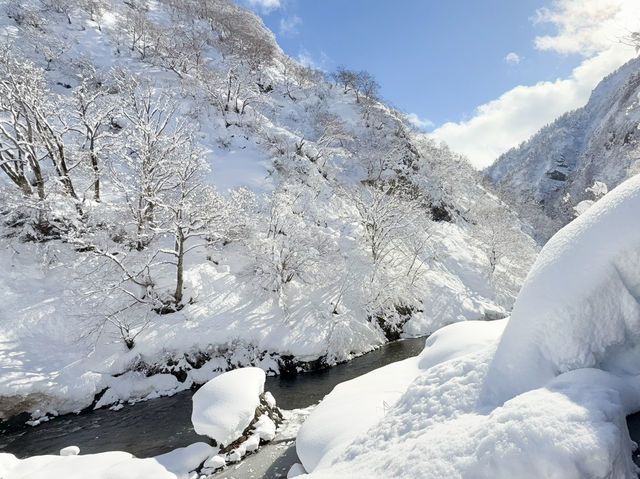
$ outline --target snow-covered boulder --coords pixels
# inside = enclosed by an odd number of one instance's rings
[[[237,462],[246,454],[257,450],[261,442],[271,441],[275,436],[277,424],[281,423],[282,417],[276,406],[275,398],[268,392],[264,393],[265,373],[261,368],[250,367],[232,370],[209,381],[193,395],[192,422],[197,433],[211,437],[219,447],[220,455],[211,459],[205,464],[206,468],[222,467],[227,462]]]
[[[59,451],[59,455],[62,456],[74,456],[79,455],[81,449],[77,446],[68,446],[64,448],[63,448]]]
[[[199,434],[208,436],[219,444],[228,445],[240,436],[255,417],[256,410],[260,404],[260,396],[264,391],[264,385],[266,376],[263,370],[254,367],[236,369],[223,374],[209,381],[196,392],[193,397],[192,421],[195,431]]]
[[[580,368],[598,368],[626,374],[640,374],[640,174],[616,188],[555,235],[542,250],[517,299],[508,325],[490,368],[486,384],[487,399],[499,403],[525,391],[540,387],[560,373]]]

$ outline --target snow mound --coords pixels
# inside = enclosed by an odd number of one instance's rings
[[[216,453],[217,449],[203,442],[198,442],[185,447],[179,448],[164,454],[155,457],[154,459],[168,471],[174,474],[180,478],[189,476],[187,474],[195,469],[212,455]]]
[[[252,367],[233,370],[223,374],[209,381],[196,392],[192,399],[193,403],[192,422],[197,433],[208,436],[221,444],[228,445],[240,436],[254,418],[257,408],[260,404],[260,396],[263,392],[266,376],[263,369]]]
[[[486,399],[500,403],[522,392],[540,387],[560,373],[580,368],[598,368],[626,374],[640,374],[640,235],[640,176],[636,176],[616,188],[553,237],[542,250],[517,299],[509,322],[488,374]]]
[[[59,455],[62,456],[72,456],[79,455],[81,449],[77,446],[68,446],[64,448],[63,448],[59,451]]]

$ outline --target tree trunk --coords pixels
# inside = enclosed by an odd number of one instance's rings
[[[181,303],[183,296],[183,271],[184,251],[184,247],[185,239],[182,230],[179,228],[177,232],[176,239],[175,249],[177,256],[177,268],[176,289],[174,294],[174,298],[177,304]]]
[[[36,182],[37,192],[38,190],[38,196],[40,200],[44,200],[46,195],[45,194],[45,187],[44,180],[41,169],[39,164],[35,158],[30,158],[29,162],[31,169],[34,174]]]
[[[90,155],[91,163],[94,175],[94,199],[96,202],[100,202],[100,176],[99,171],[98,158],[95,152],[95,142],[94,138],[91,138],[90,145]]]

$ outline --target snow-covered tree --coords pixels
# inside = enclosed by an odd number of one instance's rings
[[[261,235],[256,248],[257,253],[255,259],[254,272],[261,286],[266,290],[278,293],[282,298],[285,286],[296,279],[304,283],[310,282],[313,278],[319,263],[327,258],[323,258],[327,245],[322,236],[304,220],[305,205],[303,196],[297,192],[294,185],[283,185],[274,192],[266,206],[266,231]]]
[[[476,202],[469,214],[473,220],[476,237],[483,243],[489,266],[489,274],[492,279],[498,265],[504,258],[518,259],[519,255],[525,256],[522,243],[522,234],[513,216],[505,206],[495,202],[493,203],[485,200]]]
[[[170,167],[171,176],[170,183],[171,187],[163,194],[157,206],[160,211],[160,224],[154,228],[157,233],[169,238],[174,245],[173,249],[164,249],[163,252],[173,258],[170,262],[176,266],[175,290],[172,296],[179,307],[183,299],[184,271],[185,256],[192,250],[205,247],[213,236],[222,231],[225,205],[223,200],[213,188],[205,185],[204,176],[208,169],[203,150],[194,146],[192,137],[182,143],[180,150],[173,155]]]
[[[144,86],[133,87],[127,96],[122,116],[127,120],[122,156],[124,163],[120,169],[112,168],[113,179],[125,196],[127,206],[135,222],[137,248],[142,249],[152,240],[156,223],[156,206],[161,200],[162,195],[173,188],[172,178],[174,173],[172,165],[176,154],[189,143],[190,136],[184,121],[175,119],[176,105],[166,94],[157,99],[151,88]],[[129,80],[135,84],[134,79]]]
[[[99,202],[101,197],[100,188],[105,150],[109,145],[109,141],[115,139],[116,135],[112,124],[120,106],[120,102],[109,92],[109,88],[98,76],[96,69],[91,65],[87,65],[81,76],[81,82],[74,92],[76,122],[73,129],[84,138],[82,149],[87,154],[93,178],[93,199]]]
[[[37,193],[40,199],[45,199],[45,178],[41,164],[45,159],[50,162],[65,192],[74,199],[78,199],[70,174],[70,169],[63,137],[64,132],[54,123],[55,99],[47,87],[43,71],[31,62],[15,58],[6,48],[0,55],[0,111],[3,115],[0,119],[0,140],[2,144],[0,166],[14,184],[28,195],[32,190],[30,177],[32,173]]]

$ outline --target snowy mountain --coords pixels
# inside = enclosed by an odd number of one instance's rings
[[[520,216],[530,222],[539,241],[544,242],[554,233],[582,211],[588,204],[601,196],[598,187],[611,189],[636,172],[640,165],[638,147],[640,116],[640,58],[632,60],[604,79],[593,92],[587,106],[561,116],[553,123],[543,128],[528,141],[502,155],[486,172],[489,179],[507,202],[516,208]]]
[[[0,34],[7,39],[0,52],[0,289],[4,292],[0,323],[0,420],[25,411],[35,418],[170,393],[199,384],[230,368],[255,364],[271,373],[317,367],[349,359],[401,335],[425,335],[450,322],[505,316],[537,251],[512,211],[482,185],[480,177],[463,159],[411,129],[405,117],[376,98],[376,81],[365,72],[338,71],[330,79],[287,58],[257,16],[229,1],[32,0],[0,3]]]

